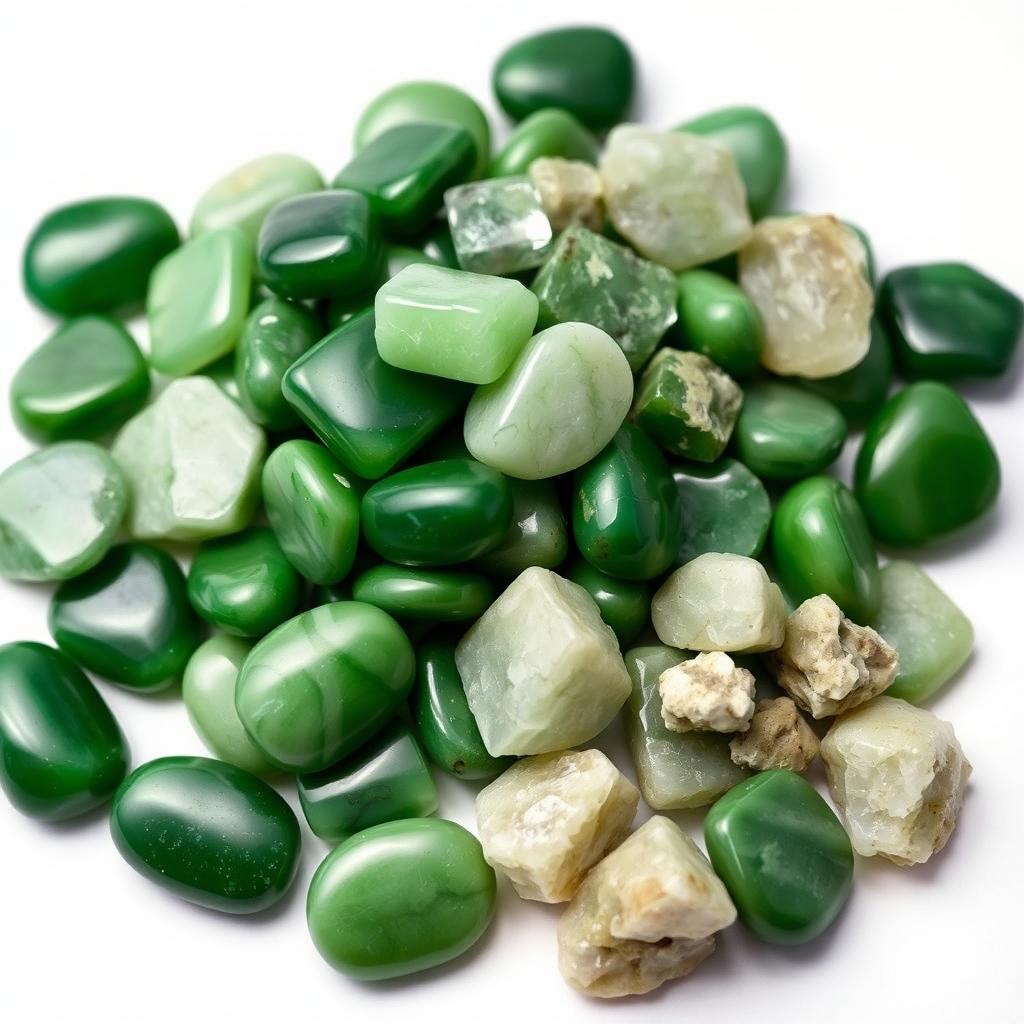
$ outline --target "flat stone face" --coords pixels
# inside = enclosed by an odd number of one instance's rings
[[[552,904],[570,899],[589,869],[626,836],[639,803],[639,792],[599,750],[555,752],[522,759],[479,793],[476,803],[479,834],[487,862],[510,877],[516,892],[522,897]]]
[[[821,750],[832,797],[844,813],[854,849],[863,856],[880,855],[902,866],[923,863],[944,847],[956,824],[971,770],[950,724],[899,699],[883,696],[839,719],[822,741]]]
[[[580,224],[593,231],[600,231],[604,220],[603,186],[599,173],[591,164],[580,160],[570,160],[557,157],[540,157],[529,165],[528,176],[540,196],[541,204],[554,232],[560,232],[572,224]]]
[[[485,745],[492,755],[544,753],[586,743],[605,727],[629,695],[630,685],[614,633],[601,619],[597,606],[583,588],[548,570],[536,566],[522,572],[463,638],[456,649],[456,662]]]
[[[781,769],[802,773],[818,755],[820,742],[789,696],[759,701],[747,731],[732,738],[729,744],[731,758],[736,764],[758,771]]]
[[[676,733],[694,730],[733,733],[745,730],[754,712],[754,695],[755,679],[751,672],[734,664],[727,654],[717,651],[701,654],[663,672],[659,679],[663,718],[667,727]]]

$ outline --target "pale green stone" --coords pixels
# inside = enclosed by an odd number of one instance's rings
[[[612,338],[599,328],[583,323],[563,323],[549,328],[532,337],[501,379],[477,389],[469,403],[465,421],[465,441],[472,455],[479,461],[520,479],[541,479],[566,473],[590,461],[611,439],[627,415],[633,396],[633,379],[626,356]]]
[[[135,538],[195,540],[237,532],[249,523],[258,497],[260,472],[266,445],[264,434],[207,376],[186,378],[172,382],[155,402],[124,425],[111,451],[128,478],[132,493],[128,527]]]
[[[377,293],[375,303],[375,334],[379,356],[388,364],[403,369],[478,384],[490,383],[502,375],[529,339],[537,319],[538,303],[536,297],[519,282],[422,263],[409,265],[385,283]]]

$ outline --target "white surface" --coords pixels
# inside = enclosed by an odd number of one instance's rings
[[[399,78],[449,79],[482,99],[505,135],[487,84],[492,61],[506,43],[547,23],[587,19],[615,24],[632,42],[642,75],[640,114],[653,125],[667,125],[733,101],[760,103],[778,118],[791,143],[791,206],[840,213],[868,229],[882,267],[948,257],[974,262],[1018,291],[1024,290],[1021,188],[1022,13],[1015,0],[905,3],[532,3],[262,3],[71,3],[3,3],[0,224],[1,381],[49,330],[20,292],[21,243],[37,218],[57,204],[93,194],[136,193],[163,200],[183,225],[196,198],[211,181],[249,157],[276,150],[304,154],[330,176],[345,162],[354,119],[368,99]],[[1020,359],[1013,380],[964,388],[1001,452],[1006,479],[997,513],[970,537],[922,555],[920,560],[977,625],[977,651],[966,671],[937,701],[934,709],[952,722],[976,770],[960,827],[945,854],[913,872],[859,859],[854,897],[823,940],[793,950],[758,944],[735,926],[693,978],[615,1007],[586,1001],[566,988],[556,972],[553,910],[521,903],[503,885],[499,913],[487,939],[461,963],[401,982],[366,988],[331,972],[308,942],[303,913],[304,888],[325,847],[309,838],[292,898],[263,919],[234,919],[180,903],[135,875],[114,852],[103,816],[58,828],[36,824],[0,804],[0,1017],[11,1024],[33,1021],[419,1021],[750,1021],[1010,1021],[1023,1019],[1017,1000],[1024,822],[1020,802],[1020,579],[1024,560]],[[177,697],[139,698],[103,683],[102,689],[130,736],[135,764],[159,755],[202,752]],[[47,639],[43,588],[0,586],[0,640]],[[443,812],[470,824],[472,788],[444,783]],[[0,463],[7,464],[28,448],[0,411]],[[679,816],[697,834],[699,815]]]

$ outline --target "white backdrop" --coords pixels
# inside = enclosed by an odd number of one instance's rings
[[[347,159],[353,122],[366,102],[397,79],[440,78],[464,87],[486,104],[500,141],[508,130],[489,93],[489,72],[496,54],[511,40],[548,24],[586,20],[614,25],[633,45],[641,76],[638,118],[666,127],[720,105],[750,102],[772,111],[789,137],[792,170],[788,206],[846,216],[869,231],[882,270],[904,262],[957,259],[974,263],[1019,292],[1024,290],[1021,111],[1024,95],[1022,7],[1016,0],[801,2],[550,3],[240,2],[34,2],[1,4],[0,379],[3,383],[50,328],[20,292],[22,242],[38,217],[59,203],[95,194],[141,194],[161,200],[184,225],[195,199],[216,177],[253,156],[276,151],[307,155],[329,179]],[[229,1022],[314,1021],[590,1021],[783,1021],[820,1016],[830,1021],[1020,1021],[1018,962],[1024,876],[1018,864],[1024,836],[1019,779],[1022,689],[1018,644],[1022,606],[1016,584],[1024,565],[1020,359],[1012,379],[963,388],[1003,456],[1004,486],[997,512],[967,537],[920,555],[920,561],[971,617],[977,629],[977,653],[934,708],[952,722],[976,770],[959,829],[944,855],[913,872],[860,859],[852,901],[825,938],[794,950],[758,944],[735,926],[698,973],[647,998],[610,1006],[586,1001],[562,984],[555,965],[555,910],[520,902],[505,888],[489,936],[467,958],[423,976],[374,987],[349,982],[321,962],[307,936],[302,903],[310,875],[327,848],[308,835],[297,885],[279,909],[257,919],[231,918],[178,902],[135,875],[114,852],[103,815],[59,827],[33,823],[0,801],[0,1017],[11,1024],[33,1021]],[[101,684],[131,741],[134,764],[164,754],[202,752],[177,695],[141,698]],[[34,587],[0,585],[0,640],[47,639],[46,593]],[[473,790],[447,780],[442,789],[443,813],[471,824]],[[4,466],[29,448],[0,410],[0,461]],[[697,836],[700,815],[678,817]],[[608,745],[624,768],[618,739]]]

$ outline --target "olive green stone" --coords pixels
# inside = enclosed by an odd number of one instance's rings
[[[594,600],[604,622],[612,628],[622,647],[629,646],[649,622],[651,595],[649,585],[644,581],[636,581],[612,577],[595,568],[584,559],[580,558],[573,562],[566,573],[566,578],[583,587]]]
[[[567,526],[558,492],[554,484],[549,480],[529,481],[507,478],[512,496],[512,523],[503,541],[493,550],[477,559],[476,566],[485,572],[506,579],[512,579],[531,566],[554,569],[564,561],[568,552]]]
[[[704,269],[694,269],[677,274],[677,303],[680,328],[689,347],[709,358],[723,370],[733,376],[748,376],[758,368],[763,344],[763,328],[757,308],[737,284],[723,276]]]
[[[596,164],[599,153],[599,145],[592,133],[569,112],[556,106],[540,110],[528,116],[514,128],[504,146],[491,163],[490,176],[497,177],[526,174],[531,163],[539,157],[556,157]]]
[[[401,619],[432,622],[449,622],[474,620],[483,614],[494,598],[494,590],[489,580],[479,573],[469,571],[437,570],[381,565],[366,570],[353,582],[353,595],[356,600],[374,605]]]

